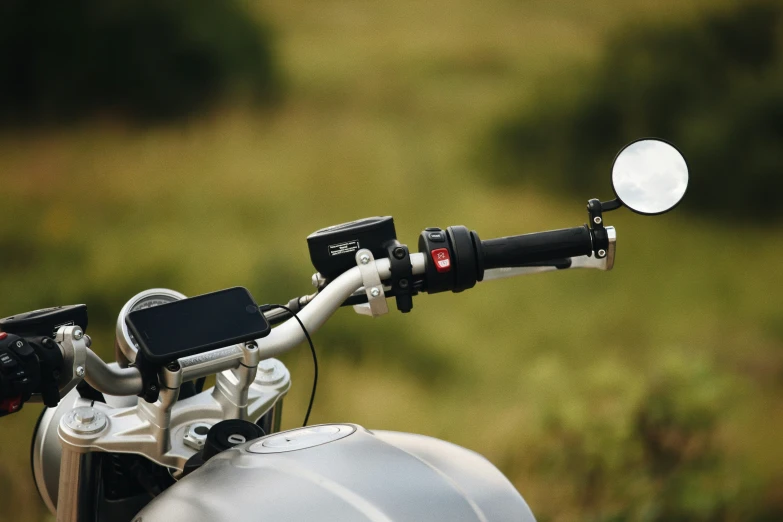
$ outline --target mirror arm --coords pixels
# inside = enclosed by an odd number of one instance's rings
[[[600,203],[601,210],[605,212],[613,210],[620,208],[624,204],[618,199],[608,201]]]

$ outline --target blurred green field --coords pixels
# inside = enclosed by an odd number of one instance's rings
[[[423,227],[465,224],[486,238],[577,225],[585,221],[584,204],[589,197],[610,197],[608,156],[606,192],[559,200],[532,187],[499,190],[483,178],[482,144],[500,118],[525,104],[537,83],[564,68],[595,60],[607,30],[628,20],[686,18],[717,2],[570,1],[298,2],[264,2],[247,4],[267,18],[275,30],[288,93],[285,104],[273,112],[252,112],[237,106],[188,124],[141,129],[107,121],[66,130],[10,132],[0,135],[0,174],[4,198],[0,235],[0,316],[51,305],[85,302],[89,305],[94,345],[106,360],[112,356],[114,320],[124,301],[146,287],[165,286],[193,295],[235,285],[247,286],[259,302],[283,302],[311,291],[306,235],[319,228],[370,215],[394,215],[400,241],[414,244]],[[620,211],[606,217],[618,230],[618,258],[613,272],[571,271],[482,284],[467,293],[419,296],[410,315],[396,313],[374,320],[343,310],[313,338],[321,356],[321,376],[312,422],[352,421],[373,428],[419,432],[451,440],[486,455],[508,475],[542,521],[596,520],[705,520],[779,520],[783,515],[783,292],[783,236],[778,228],[720,226],[675,212],[655,219]],[[21,414],[3,419],[0,477],[1,520],[48,520],[29,475],[29,442],[38,407],[30,405]],[[285,357],[296,383],[286,403],[285,427],[301,422],[310,388],[311,360],[304,349]],[[655,454],[671,461],[663,471]]]

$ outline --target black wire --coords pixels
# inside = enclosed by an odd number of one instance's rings
[[[314,366],[314,374],[313,385],[309,402],[303,425],[303,427],[307,426],[311,412],[316,392],[318,377],[318,365],[316,352],[312,340],[308,331],[296,313],[286,306],[278,304],[268,304],[259,307],[262,311],[275,308],[279,308],[287,311],[299,324],[308,342],[312,354]]]

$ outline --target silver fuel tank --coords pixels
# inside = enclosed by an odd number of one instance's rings
[[[425,436],[385,431],[371,431],[353,424],[329,424],[281,432],[246,443],[219,454],[156,498],[133,519],[145,522],[254,522],[263,521],[286,522],[321,521],[358,522],[506,522],[511,521],[534,522],[534,517],[524,500],[500,471],[479,454],[447,442]]]

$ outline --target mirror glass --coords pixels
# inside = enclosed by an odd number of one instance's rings
[[[644,139],[632,143],[624,148],[615,159],[612,171],[612,181],[614,192],[624,205],[638,213],[649,215],[661,214],[675,207],[685,194],[688,182],[688,169],[684,158],[676,148],[668,143],[654,139]]]

